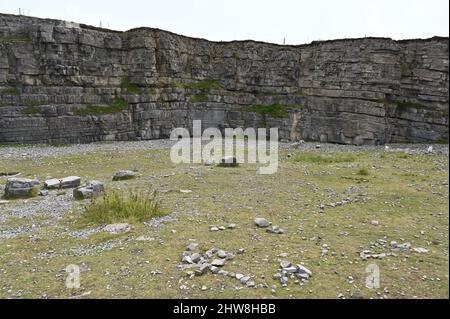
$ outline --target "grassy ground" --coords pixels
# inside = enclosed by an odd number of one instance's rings
[[[366,298],[449,298],[448,220],[448,157],[441,155],[406,155],[378,151],[344,154],[327,155],[285,150],[281,152],[279,171],[274,175],[256,175],[257,165],[242,165],[238,168],[213,168],[195,164],[174,165],[170,162],[168,149],[154,151],[108,152],[34,160],[5,160],[0,163],[0,171],[21,171],[22,175],[40,178],[78,175],[84,180],[96,179],[105,182],[106,190],[130,188],[159,191],[158,196],[164,209],[170,212],[175,219],[158,228],[136,223],[130,233],[115,235],[99,232],[81,239],[69,235],[73,232],[94,228],[82,221],[83,206],[89,202],[71,202],[72,208],[60,218],[51,217],[43,211],[6,218],[0,225],[0,231],[35,225],[34,231],[21,233],[14,237],[0,239],[0,298],[65,298],[70,297],[95,298],[335,298],[340,294],[348,297],[355,292],[362,292]],[[225,270],[251,275],[256,282],[277,286],[275,294],[268,288],[247,288],[232,279],[210,273],[191,279],[175,268],[181,263],[181,254],[191,241],[196,241],[204,251],[214,247],[234,252],[244,247],[246,251],[225,265]],[[358,252],[369,248],[369,243],[379,240],[409,242],[414,246],[429,249],[428,253],[407,252],[377,260],[362,261]],[[271,278],[277,270],[280,258],[303,264],[313,272],[313,277],[303,285],[290,281],[286,288]],[[65,267],[71,264],[81,265],[81,289],[67,289]],[[365,287],[366,267],[374,263],[379,266],[381,273],[381,288],[372,290]],[[285,235],[270,234],[253,226],[254,217],[264,217],[285,229]],[[113,173],[121,169],[131,169],[132,165],[139,167],[139,177],[133,181],[111,182]],[[43,199],[37,198],[0,204],[0,216],[10,210]],[[326,206],[322,212],[319,205],[338,202],[348,197],[353,198],[353,203],[336,207]],[[210,226],[226,226],[230,223],[237,223],[237,229],[211,232]],[[330,246],[329,254],[321,256],[322,244]],[[137,241],[140,236],[156,239],[149,241]],[[378,226],[371,225],[372,220],[380,221]],[[193,193],[180,193],[181,188]],[[156,269],[163,274],[152,274]]]

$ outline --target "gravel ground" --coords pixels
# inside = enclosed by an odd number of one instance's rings
[[[85,154],[106,151],[125,153],[131,151],[169,149],[175,142],[166,139],[158,140],[131,142],[118,142],[104,143],[82,144],[60,147],[41,145],[34,145],[7,147],[0,147],[0,159],[38,159],[48,157],[55,157]],[[47,217],[45,224],[54,223],[73,207],[72,193],[68,190],[66,195],[58,196],[54,190],[47,196],[41,198],[26,200],[20,205],[12,205],[8,202],[0,203],[1,207],[0,224],[11,218],[27,218],[35,216],[43,216]],[[374,152],[378,151],[395,152],[403,152],[416,155],[429,153],[429,147],[433,146],[433,154],[449,154],[449,146],[442,144],[432,145],[428,144],[395,144],[383,146],[361,146],[309,143],[280,143],[280,148],[285,150],[294,149],[324,153],[347,152]],[[32,227],[0,227],[0,239],[12,238],[21,233],[31,233],[39,229],[39,224]],[[98,232],[102,229],[91,229],[69,234],[71,237],[84,238]],[[174,216],[166,216],[166,217],[149,222],[148,226],[159,227],[162,223],[173,220]],[[0,172],[0,179],[10,178],[4,174],[13,172]],[[16,171],[21,171],[19,166]]]
[[[37,159],[47,157],[71,155],[80,155],[95,152],[106,151],[125,152],[129,151],[150,150],[166,149],[171,147],[176,142],[165,139],[163,140],[137,141],[133,142],[121,142],[80,144],[63,147],[58,147],[42,145],[15,146],[13,147],[0,147],[0,159]],[[377,151],[385,150],[395,152],[406,152],[412,154],[428,153],[429,146],[433,146],[433,152],[437,154],[448,154],[449,144],[391,144],[384,146],[361,146],[330,144],[306,143],[298,145],[297,143],[280,143],[280,149],[297,148],[304,151],[317,151],[329,153],[338,152],[354,152]]]

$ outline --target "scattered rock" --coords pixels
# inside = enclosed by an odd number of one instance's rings
[[[276,234],[284,234],[284,229],[283,229],[278,226],[273,226],[269,227],[266,231],[266,232]]]
[[[219,228],[215,226],[214,226],[210,228],[210,231],[214,232],[219,231]]]
[[[214,259],[211,263],[211,265],[218,267],[223,267],[225,265],[226,261],[226,259]]]
[[[44,197],[49,195],[49,192],[46,190],[41,190],[38,195]]]
[[[270,226],[272,224],[269,222],[264,218],[255,218],[254,223],[255,221],[256,226],[260,227],[261,228],[266,228]]]
[[[227,252],[224,251],[224,250],[220,250],[217,252],[217,256],[220,258],[227,258],[228,255]]]
[[[371,223],[373,226],[378,226],[380,224],[379,221],[376,220],[372,220]]]
[[[413,250],[418,253],[428,253],[429,251],[428,249],[422,248],[418,247],[420,248],[414,248]]]
[[[80,200],[82,200],[92,198],[98,196],[103,192],[104,192],[104,184],[98,181],[92,181],[83,186],[79,187],[75,189],[74,188],[73,194],[74,198]]]
[[[232,224],[234,223],[228,225],[228,229],[235,229],[237,227],[236,224]]]
[[[281,272],[278,272],[273,275],[274,280],[279,280],[282,285],[285,286],[287,285],[289,280],[289,276],[293,278],[297,278],[302,281],[307,281],[312,276],[312,272],[304,266],[300,265],[293,266],[289,261],[281,261],[280,264],[281,268]]]
[[[181,188],[180,193],[184,194],[188,194],[192,193],[192,190],[186,190],[182,189]]]
[[[134,171],[126,170],[121,170],[117,172],[114,175],[112,180],[115,181],[127,180],[132,179],[136,177],[136,173]]]
[[[129,224],[125,223],[118,223],[116,224],[111,224],[104,227],[103,230],[111,234],[121,234],[129,232],[131,230],[131,226]]]
[[[412,247],[410,243],[398,244],[398,243],[394,241],[395,242],[391,242],[391,246],[393,247],[395,251],[405,252],[410,251]]]

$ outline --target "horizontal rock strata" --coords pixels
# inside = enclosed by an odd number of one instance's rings
[[[316,42],[306,45],[286,46],[250,41],[214,42],[186,37],[155,29],[143,28],[119,32],[61,21],[0,14],[0,143],[80,143],[115,140],[134,140],[167,138],[174,127],[192,128],[192,120],[203,120],[203,127],[231,128],[242,127],[278,127],[280,139],[309,140],[350,144],[383,144],[389,142],[448,142],[449,78],[448,38],[396,41],[385,38],[369,38]]]

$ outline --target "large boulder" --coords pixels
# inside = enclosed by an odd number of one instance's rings
[[[37,179],[15,178],[11,178],[7,180],[5,188],[5,198],[9,198],[32,197],[37,195],[39,190],[39,182]]]
[[[80,200],[96,197],[97,196],[104,192],[104,184],[98,181],[91,181],[85,185],[74,189],[73,194],[74,198]]]
[[[116,173],[115,173],[113,177],[113,181],[127,180],[135,178],[136,174],[134,171],[125,170],[121,170]]]
[[[54,179],[46,180],[44,184],[45,188],[50,189],[51,189],[74,188],[80,186],[81,182],[81,178],[76,176],[71,176],[61,179]]]

